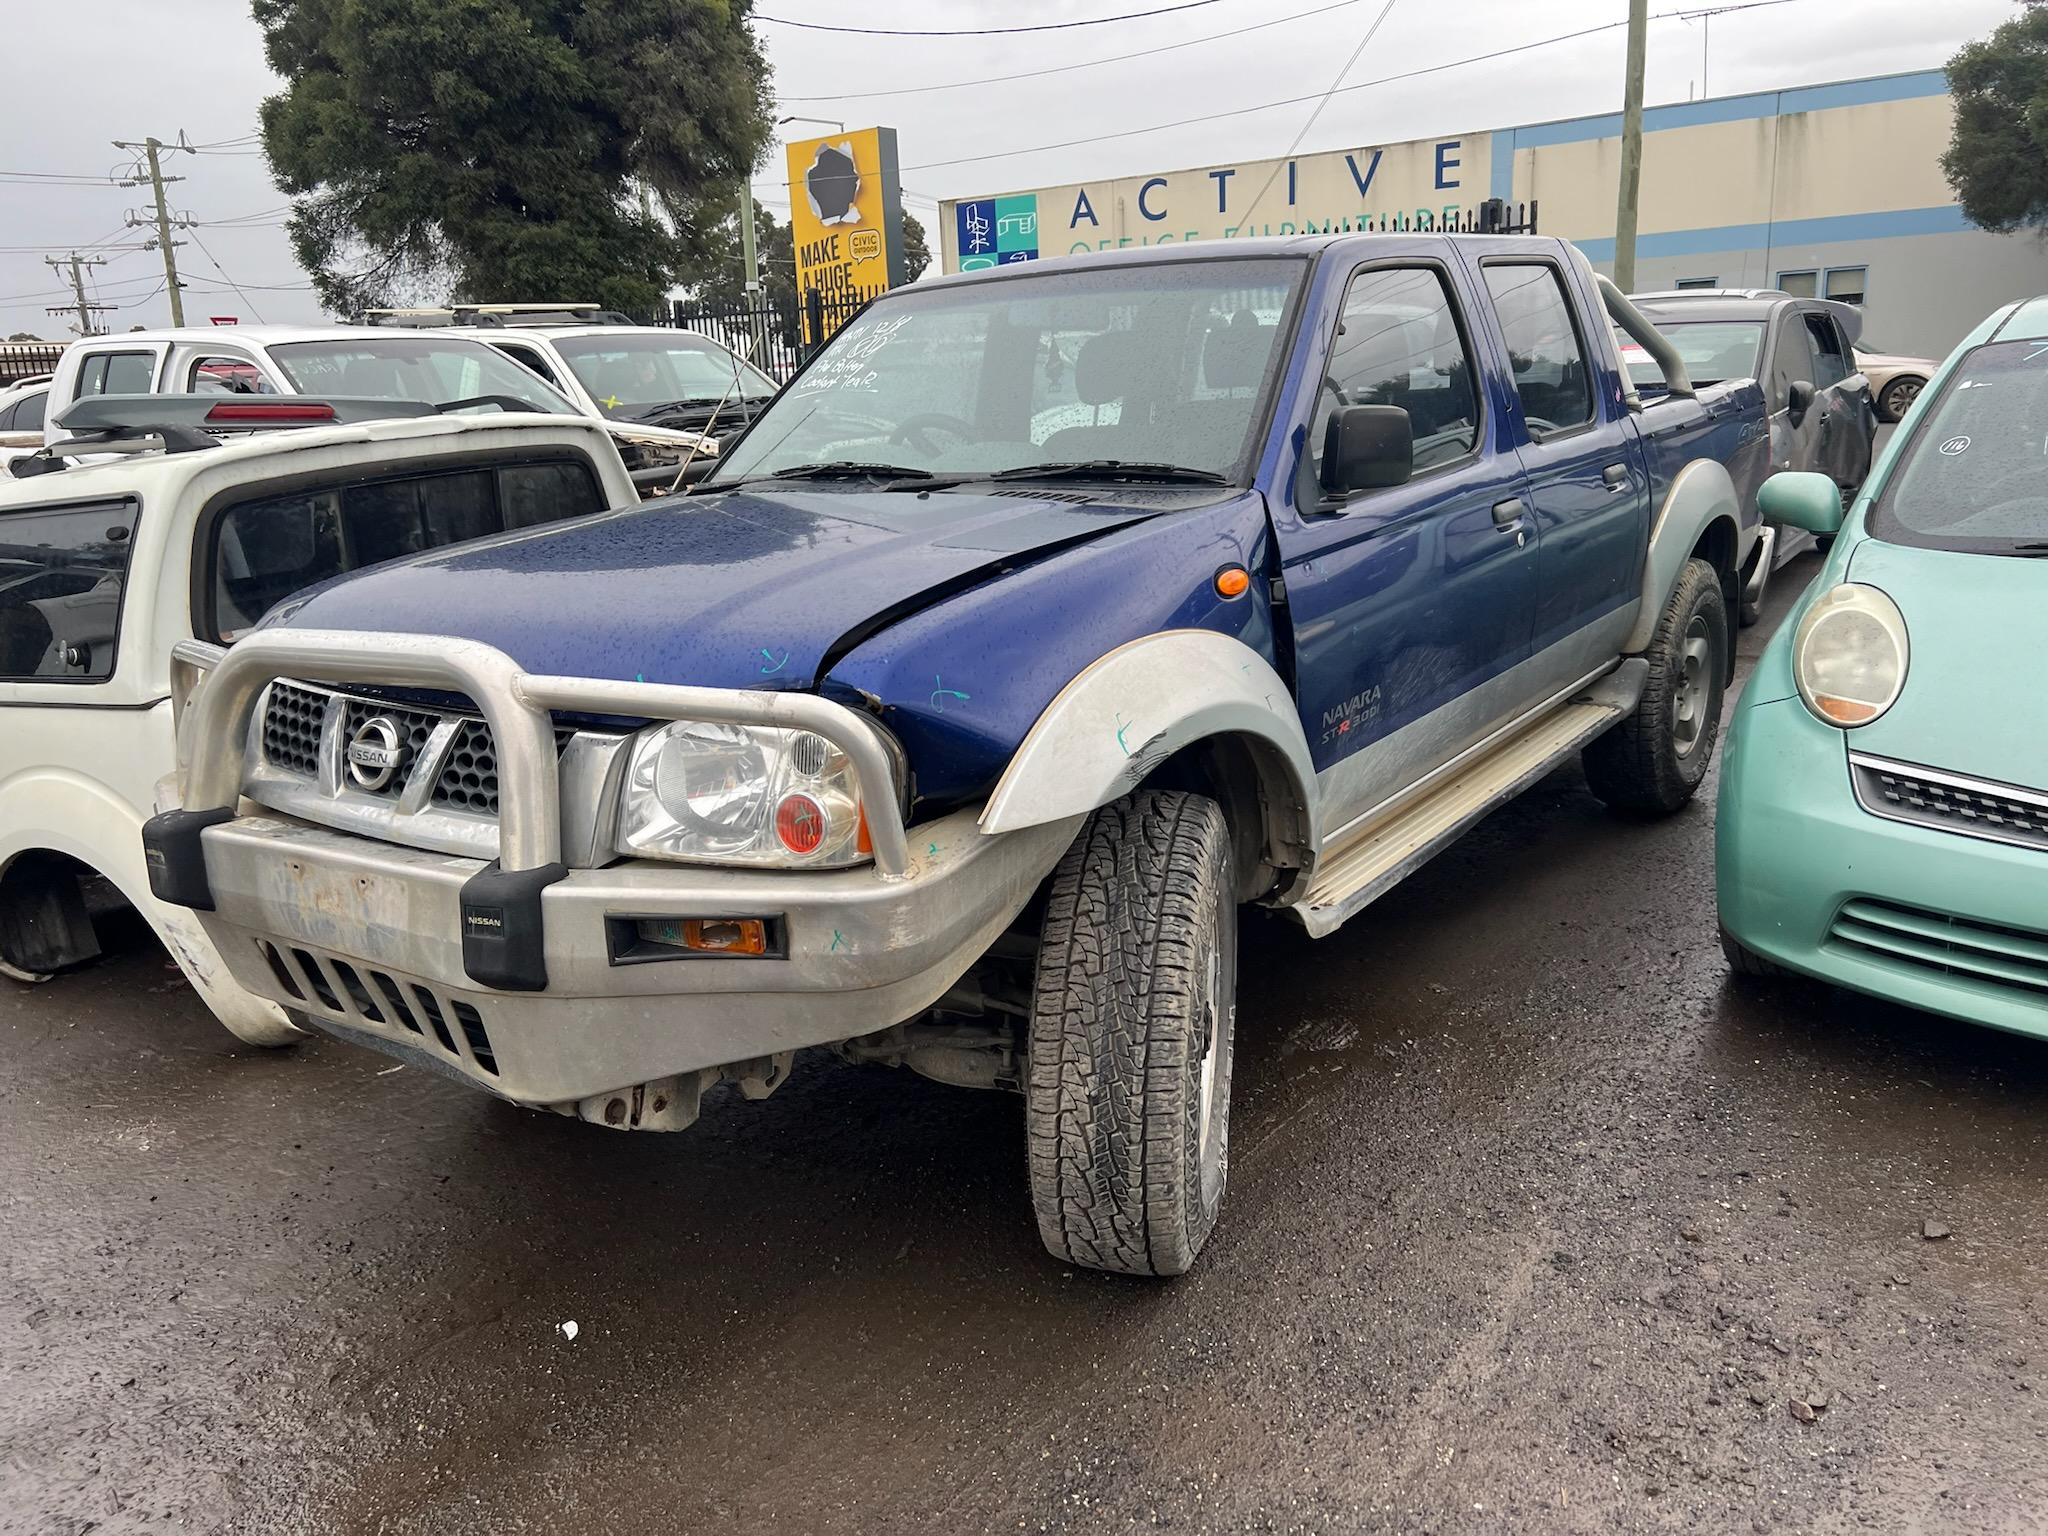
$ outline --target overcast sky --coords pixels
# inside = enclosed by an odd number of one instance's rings
[[[937,241],[935,200],[1282,154],[1312,110],[1305,104],[1056,149],[1034,149],[1322,91],[1385,0],[1218,0],[1175,16],[1023,36],[950,38],[850,37],[758,22],[786,113],[897,127],[906,199]],[[0,331],[63,336],[66,320],[43,312],[69,294],[41,258],[78,249],[107,259],[91,276],[112,328],[169,323],[161,260],[122,219],[147,204],[147,188],[15,179],[22,174],[118,178],[132,159],[109,141],[149,136],[218,145],[253,133],[258,102],[275,89],[246,0],[92,0],[84,7],[22,1],[8,8],[0,120]],[[1652,104],[1931,67],[2017,11],[2015,0],[1792,0],[1701,21],[1654,17],[1738,0],[1651,0],[1647,100]],[[1335,97],[1302,142],[1303,152],[1502,127],[1619,108],[1625,29]],[[216,314],[294,322],[321,318],[281,226],[283,199],[253,145],[171,156],[173,207],[202,222],[179,252],[189,324]],[[1370,80],[1625,19],[1626,0],[1398,0],[1347,79]],[[829,0],[761,0],[763,16],[876,27],[931,28],[1014,25],[1154,8],[1166,0],[874,0],[857,8]],[[1133,61],[1110,58],[1310,12],[1321,14]],[[1039,70],[1059,71],[1033,79],[906,94],[865,94]],[[756,184],[761,201],[787,209],[779,148]],[[800,122],[781,131],[801,139],[830,129]]]

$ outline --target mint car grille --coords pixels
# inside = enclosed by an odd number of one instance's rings
[[[2048,1009],[2048,933],[2005,927],[1895,903],[1856,898],[1844,904],[1830,930],[1831,941],[1861,954],[1993,988],[2007,995],[2017,995]]]
[[[1977,838],[2048,851],[2048,793],[1851,753],[1851,775],[1857,799],[1867,812],[1888,819],[1931,827]]]

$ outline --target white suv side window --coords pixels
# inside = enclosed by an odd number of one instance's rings
[[[81,367],[73,399],[112,394],[152,394],[155,368],[155,355],[147,351],[110,351],[94,353],[86,357]]]
[[[0,680],[102,681],[112,676],[121,605],[137,511],[134,500],[26,509],[0,514]]]

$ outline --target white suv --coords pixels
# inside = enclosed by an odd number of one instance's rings
[[[174,647],[196,640],[229,644],[281,600],[325,579],[397,555],[636,503],[633,484],[602,426],[575,415],[420,416],[307,426],[325,408],[331,420],[382,412],[385,403],[182,396],[91,401],[65,415],[86,464],[46,452],[0,472],[0,975],[31,983],[93,960],[101,952],[92,917],[112,902],[136,906],[222,1023],[247,1042],[275,1046],[299,1037],[278,1008],[238,987],[193,914],[152,897],[139,837],[161,779],[175,771]],[[294,428],[215,442],[208,430],[261,428],[266,406],[291,414]]]

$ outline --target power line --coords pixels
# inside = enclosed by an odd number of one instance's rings
[[[1181,12],[1214,4],[1221,0],[1182,0],[1182,3],[1139,12],[1061,22],[1008,27],[953,29],[890,29],[857,27],[798,21],[759,13],[752,20],[806,30],[875,36],[922,37],[952,37],[1006,35],[1054,31],[1122,22]]]
[[[1068,74],[1075,70],[1143,58],[1243,35],[1360,4],[1363,0],[1337,0],[1330,4],[1227,31],[1118,55],[1078,60],[1068,64],[1000,76],[927,85],[841,94],[777,96],[784,104],[813,103],[920,94]]]
[[[230,277],[198,235],[197,230],[191,230],[193,242],[219,274],[248,306],[259,323],[263,323],[263,318],[254,303],[234,280]]]
[[[1093,134],[1088,137],[900,167],[901,171],[911,172],[1007,158],[1017,155],[1096,144],[1104,141],[1199,125],[1219,120],[1318,101],[1323,98],[1312,93],[1238,108],[1210,111],[1199,116],[1124,130]],[[1328,95],[1345,94],[1516,55],[1623,28],[1629,23],[1623,19],[1547,38],[1342,86]],[[1714,15],[1794,3],[1799,0],[1749,0],[1714,10]],[[1652,21],[1706,14],[1698,9],[1654,15]]]
[[[1272,185],[1283,161],[1293,156],[1321,113],[1372,40],[1393,9],[1396,0],[1386,1],[1360,41],[1332,81],[1331,85],[1322,95],[1283,155],[1274,164],[1265,181],[1246,209],[1243,217],[1248,217]]]

